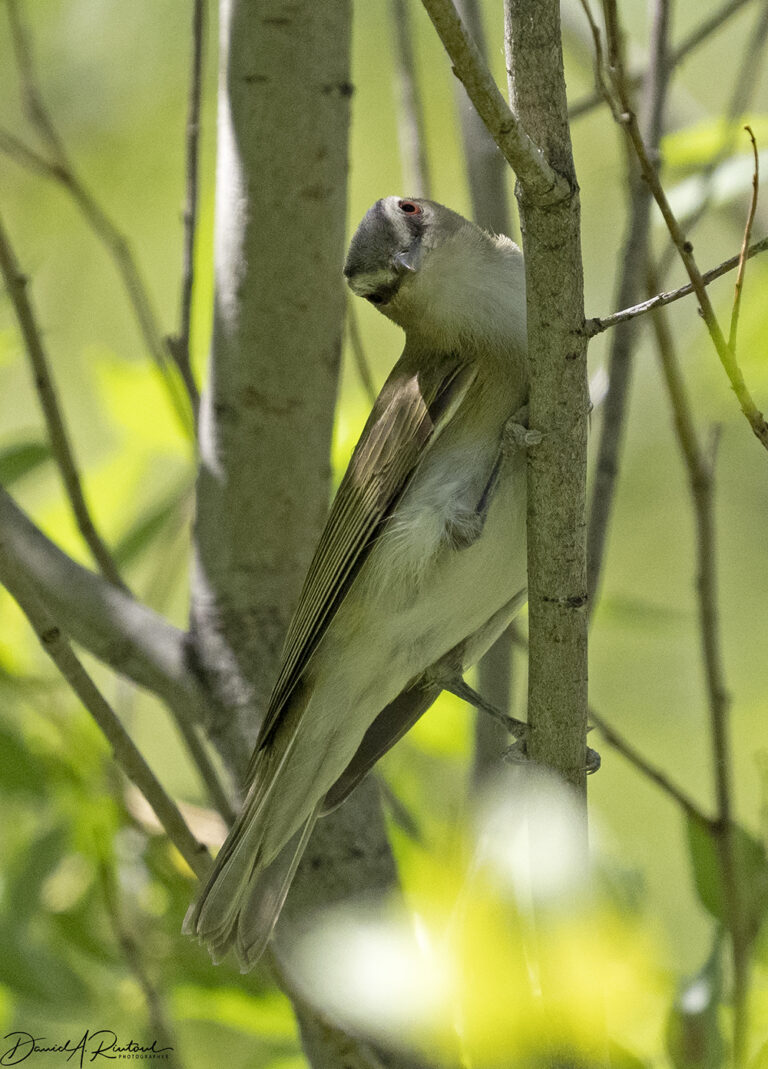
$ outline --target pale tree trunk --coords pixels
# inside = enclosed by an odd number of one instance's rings
[[[216,698],[209,735],[236,778],[241,778],[276,674],[283,637],[329,506],[331,436],[341,348],[348,127],[350,0],[221,0],[214,325],[209,374],[201,408],[200,453],[191,618],[195,667]],[[395,885],[395,870],[373,783],[355,793],[354,802],[320,823],[295,881],[278,933],[278,948],[311,910],[372,888],[383,891]],[[368,1067],[385,1063],[371,1049],[317,1016],[302,1000],[294,998],[307,1056],[312,1067]]]

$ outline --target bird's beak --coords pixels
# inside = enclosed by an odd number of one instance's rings
[[[391,263],[395,270],[400,274],[407,272],[414,272],[418,271],[422,257],[421,243],[413,245],[409,250],[396,253],[392,259]]]

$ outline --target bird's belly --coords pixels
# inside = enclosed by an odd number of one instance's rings
[[[473,544],[456,549],[445,536],[445,525],[456,513],[448,506],[441,512],[428,506],[421,523],[413,516],[410,526],[402,522],[385,532],[334,619],[316,655],[312,671],[315,692],[312,703],[317,714],[320,705],[338,711],[344,707],[343,723],[350,736],[361,736],[379,712],[418,675],[487,621],[526,586],[525,513],[525,466],[523,456],[507,459],[481,533]],[[476,506],[484,487],[479,484],[461,507]]]
[[[434,517],[427,516],[425,525],[413,524],[409,544],[407,528],[401,529],[390,544],[384,534],[328,628],[306,671],[310,695],[277,788],[282,801],[265,834],[265,850],[271,855],[300,825],[302,817],[331,787],[353,757],[367,729],[382,710],[414,679],[460,642],[473,633],[525,587],[525,466],[522,458],[513,458],[498,484],[481,534],[474,544],[458,550],[442,539],[424,537],[434,526]],[[403,560],[430,548],[432,553],[414,574],[401,568]]]

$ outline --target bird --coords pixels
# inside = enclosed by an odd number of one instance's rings
[[[526,599],[526,460],[517,434],[524,425],[527,399],[525,274],[522,252],[509,237],[491,234],[448,208],[429,199],[391,196],[378,200],[364,216],[351,241],[343,272],[349,287],[405,331],[405,348],[377,397],[332,504],[286,635],[281,664],[248,770],[244,802],[207,881],[185,917],[184,931],[206,944],[215,963],[233,948],[244,973],[254,966],[266,948],[315,821],[341,804],[378,760],[413,725],[445,688],[501,718],[518,735],[525,729],[490,706],[466,684],[462,676],[494,642]]]

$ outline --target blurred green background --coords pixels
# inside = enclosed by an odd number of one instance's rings
[[[144,994],[116,939],[98,859],[119,879],[121,922],[135,935],[148,974],[162,996],[184,1066],[242,1065],[286,1069],[303,1066],[288,1006],[261,975],[241,979],[230,967],[211,968],[201,950],[177,934],[193,885],[178,857],[124,816],[120,785],[96,730],[53,673],[12,601],[0,598],[0,760],[2,907],[0,922],[0,1035],[18,1028],[51,1036],[104,1027],[139,1038],[152,1033]],[[138,596],[184,627],[193,455],[142,344],[111,261],[62,189],[0,155],[0,210],[28,275],[94,514]],[[694,530],[686,483],[647,326],[638,353],[626,451],[591,649],[592,704],[706,808],[712,804],[712,771],[694,588]],[[184,126],[190,54],[190,5],[179,0],[36,0],[26,5],[43,91],[81,176],[130,238],[165,331],[175,328],[181,260]],[[765,456],[749,432],[691,300],[669,309],[701,430],[722,427],[717,467],[718,560],[726,670],[730,694],[738,819],[757,836],[768,831],[768,660],[764,614],[768,598],[768,482]],[[646,1034],[635,1039],[639,1058],[659,1058],[667,1008],[679,981],[699,970],[709,953],[712,923],[694,892],[682,818],[671,802],[598,739],[604,767],[589,783],[592,830],[606,884],[652,939],[661,980]],[[466,806],[473,712],[457,701],[443,699],[384,761],[384,774],[421,825],[423,844],[399,842],[406,885],[432,850],[444,848]],[[409,195],[398,157],[389,4],[355,0],[349,231],[376,198],[395,192]],[[670,95],[667,182],[694,209],[698,193],[681,184],[712,156],[722,113],[759,11],[753,2],[681,66]],[[0,463],[17,499],[61,546],[88,564],[51,463],[19,464],[19,447],[44,442],[44,431],[8,299],[0,293]],[[574,149],[582,194],[587,316],[611,312],[624,222],[622,145],[604,107],[573,124]],[[410,4],[436,199],[471,215],[449,63],[419,3]],[[88,662],[171,793],[198,804],[204,798],[161,706]],[[216,32],[214,11],[208,27],[193,342],[197,373],[203,376],[210,321],[215,136]],[[741,322],[740,353],[744,374],[761,408],[768,408],[768,258],[749,264]],[[712,266],[738,250],[748,198],[749,168],[721,192],[694,234],[699,265]],[[365,418],[368,402],[347,352],[333,450],[338,478]],[[568,90],[574,101],[593,88],[590,53],[578,3],[565,3]],[[377,385],[399,354],[398,330],[367,305],[356,310]],[[6,25],[0,27],[0,126],[35,142],[23,119]],[[768,76],[762,63],[748,110],[762,150],[768,150]],[[719,0],[678,0],[673,21],[676,41],[721,5]],[[632,55],[642,60],[648,30],[644,3],[622,3]],[[500,3],[484,3],[491,61],[500,82],[504,77]],[[732,279],[712,287],[718,309],[728,314]],[[604,335],[590,346],[590,369],[600,369],[609,341]],[[759,208],[755,236],[766,234],[766,210]],[[736,139],[737,153],[750,158],[746,135]],[[593,446],[601,416],[592,417]],[[676,266],[669,283],[684,281]]]

